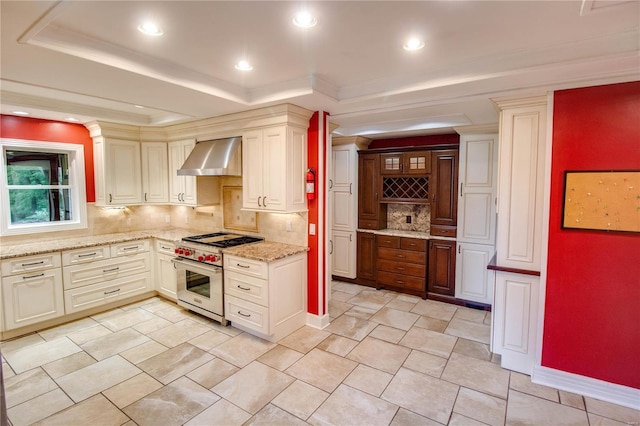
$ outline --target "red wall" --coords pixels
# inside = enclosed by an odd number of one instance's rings
[[[5,138],[19,139],[39,141],[62,142],[67,143],[80,144],[84,146],[84,156],[86,180],[85,182],[87,202],[95,202],[95,190],[93,160],[93,143],[88,130],[84,125],[71,123],[5,115],[0,115],[0,137]]]
[[[640,169],[640,82],[627,83],[555,92],[554,99],[549,241],[542,365],[548,367],[635,388],[640,388],[640,258],[640,234],[635,234],[561,229],[564,174],[564,170],[607,170]],[[634,196],[640,194],[640,189],[636,189]]]

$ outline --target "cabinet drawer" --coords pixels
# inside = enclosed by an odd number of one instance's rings
[[[62,252],[62,265],[67,266],[82,263],[92,262],[93,261],[110,258],[110,248],[107,244],[103,246],[98,246],[65,251]]]
[[[63,268],[64,284],[65,290],[68,290],[105,281],[112,281],[123,277],[145,272],[150,271],[150,256],[147,252],[133,256],[116,259],[108,259],[91,263],[68,266]]]
[[[112,244],[110,249],[111,251],[111,257],[127,256],[143,252],[148,252],[150,249],[150,245],[149,240],[141,240],[137,241],[134,241]]]
[[[415,263],[426,265],[426,252],[421,252],[405,250],[385,248],[379,248],[377,253],[379,259],[385,259],[404,262]]]
[[[391,260],[381,259],[377,259],[377,267],[378,271],[385,271],[399,274],[404,275],[408,275],[425,278],[426,276],[426,265],[422,264],[399,262]]]
[[[378,271],[377,277],[377,281],[379,284],[411,289],[423,291],[426,289],[426,279],[422,278],[403,275],[393,273],[384,271]]]
[[[80,311],[115,301],[119,299],[144,293],[148,291],[152,290],[151,285],[150,272],[129,277],[122,278],[112,281],[92,285],[64,291],[64,298],[65,312],[68,314]]]
[[[245,300],[264,306],[268,306],[268,281],[263,279],[253,277],[233,271],[224,270],[224,275],[225,293],[236,297]]]
[[[39,255],[27,256],[9,259],[2,261],[1,266],[2,276],[7,276],[53,268],[59,268],[61,265],[61,257],[59,252],[58,252]]]
[[[155,249],[156,249],[156,253],[161,254],[166,254],[171,256],[175,256],[175,244],[171,242],[159,240],[156,240],[156,244]]]
[[[380,235],[376,235],[376,242],[378,247],[397,248],[395,249],[400,248],[400,242],[401,238],[399,237]]]
[[[376,230],[381,229],[381,222],[378,220],[369,220],[360,218],[358,221],[358,228]],[[386,226],[382,226],[383,228]],[[386,220],[385,223],[386,225]]]
[[[39,273],[32,273],[4,278],[2,282],[2,290],[4,313],[4,323],[7,330],[17,328],[62,316],[64,311],[62,277],[60,269],[44,270]]]
[[[269,336],[268,308],[234,297],[230,295],[225,297],[225,318],[230,321],[264,334]]]
[[[457,227],[453,226],[441,225],[433,225],[433,223],[430,227],[430,234],[434,236],[439,236],[450,237],[455,238],[457,233]]]
[[[248,259],[231,255],[223,255],[224,263],[224,272],[233,271],[263,279],[268,279],[268,267],[267,263],[250,259]]]
[[[422,239],[408,238],[401,238],[400,245],[402,249],[408,250],[412,250],[426,252],[427,240]]]

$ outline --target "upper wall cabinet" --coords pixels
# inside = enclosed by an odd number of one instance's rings
[[[431,151],[415,151],[413,152],[408,152],[381,154],[381,175],[425,175],[431,172]]]
[[[432,152],[432,170],[430,183],[431,203],[431,235],[436,235],[452,237],[456,237],[457,215],[457,196],[458,174],[458,149],[450,149],[446,150],[436,150]]]
[[[183,164],[185,160],[194,148],[196,142],[192,139],[170,142],[168,145],[168,155],[169,171],[170,175],[169,180],[169,200],[171,204],[185,205],[190,206],[218,204],[220,201],[219,183],[216,177],[194,176],[181,176],[177,175],[177,171]]]
[[[382,229],[387,227],[387,205],[380,202],[379,190],[380,174],[380,154],[370,153],[359,153],[358,160],[358,228],[367,229]]]
[[[300,127],[288,125],[282,125],[256,130],[251,130],[243,132],[243,208],[250,210],[272,212],[295,212],[306,211],[307,205],[305,186],[305,177],[307,161],[307,130]]]
[[[142,188],[141,155],[140,143],[136,141],[99,137],[94,139],[94,164],[96,199],[96,205],[128,205],[142,203]]]
[[[167,144],[163,142],[143,142],[141,146],[142,172],[142,180],[143,202],[148,203],[167,203],[169,199],[168,165],[167,148]]]

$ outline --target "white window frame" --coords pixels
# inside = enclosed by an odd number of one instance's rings
[[[82,229],[87,229],[87,213],[84,153],[84,147],[80,144],[0,138],[0,228],[0,236],[7,236]],[[67,154],[69,159],[69,186],[70,202],[74,218],[68,221],[15,224],[10,223],[9,189],[7,184],[6,163],[6,150],[16,150]]]

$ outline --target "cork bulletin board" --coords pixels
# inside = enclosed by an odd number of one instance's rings
[[[577,229],[628,232],[640,232],[640,171],[565,171],[565,180],[563,216],[562,227],[566,229]]]
[[[223,186],[223,220],[224,228],[245,231],[258,232],[257,214],[256,212],[246,211],[242,210],[243,199],[242,188],[241,186]]]

